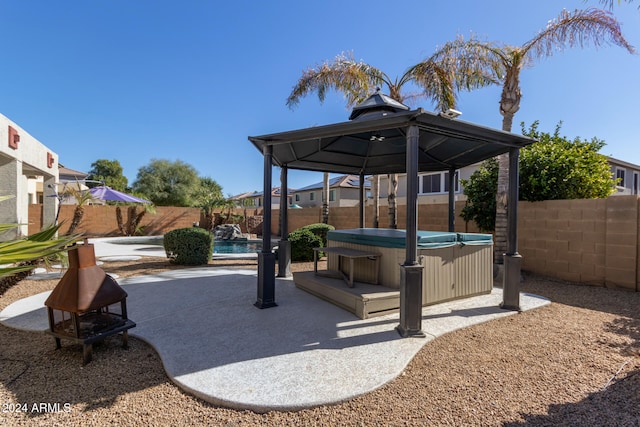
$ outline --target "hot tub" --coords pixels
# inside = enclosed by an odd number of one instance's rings
[[[493,243],[491,234],[417,231],[418,244],[417,249],[418,262],[424,266],[423,275],[423,305],[427,305],[491,292],[493,284]],[[379,283],[385,287],[400,289],[400,265],[404,263],[406,254],[405,246],[406,238],[406,230],[362,228],[364,229],[335,230],[328,232],[328,247],[346,247],[366,251],[376,251],[381,253],[379,277]],[[356,260],[354,264],[354,281],[371,282],[375,274],[367,260]],[[329,254],[327,268],[334,271],[338,268],[338,258]],[[347,265],[345,273],[349,273]]]

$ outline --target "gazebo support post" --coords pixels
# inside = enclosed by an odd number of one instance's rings
[[[511,148],[509,152],[509,188],[507,206],[507,252],[504,256],[503,297],[502,308],[510,310],[515,310],[520,311],[520,296],[519,287],[521,274],[522,258],[517,249],[517,211],[519,195],[518,189],[519,185],[519,148]]]
[[[407,192],[406,229],[406,260],[401,266],[400,299],[400,324],[395,328],[402,337],[426,337],[421,329],[422,313],[422,286],[423,266],[417,262],[417,210],[418,176],[419,130],[417,126],[408,126],[406,156]]]
[[[280,198],[280,240],[278,246],[278,277],[291,277],[291,271],[290,267],[291,261],[291,248],[288,239],[288,169],[286,165],[283,165],[281,169],[281,174],[280,179],[281,183]]]
[[[359,176],[359,228],[365,228],[365,192],[364,177],[364,173],[361,172]]]
[[[449,179],[448,183],[449,187],[448,196],[448,232],[455,232],[455,168],[449,168]]]
[[[272,163],[273,147],[270,145],[265,145],[263,149],[264,159],[263,195],[264,195],[262,238],[262,249],[258,256],[258,274],[257,301],[253,304],[261,309],[277,306],[275,302],[275,256],[271,250],[271,213]]]

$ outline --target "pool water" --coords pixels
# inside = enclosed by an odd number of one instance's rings
[[[214,254],[238,254],[255,253],[261,251],[262,245],[262,241],[248,240],[215,240],[214,245]],[[113,240],[112,243],[119,244],[143,244],[163,247],[163,241],[162,236],[149,236],[147,237],[136,237],[117,239]]]
[[[245,253],[255,253],[261,251],[261,242],[249,241],[242,241],[216,240],[214,244],[214,254]]]

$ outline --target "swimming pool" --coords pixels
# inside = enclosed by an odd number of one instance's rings
[[[261,251],[262,247],[262,240],[214,240],[214,254],[251,254]],[[109,241],[114,244],[131,245],[150,245],[163,247],[163,236],[137,236],[135,237],[126,237],[113,239]]]
[[[261,251],[262,247],[262,241],[253,241],[249,240],[245,241],[231,240],[216,240],[214,243],[214,254],[234,254],[255,253]]]

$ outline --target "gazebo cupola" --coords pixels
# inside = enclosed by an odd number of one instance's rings
[[[376,92],[359,104],[354,107],[349,117],[349,120],[378,119],[389,115],[390,114],[410,110],[409,107],[380,92],[380,88],[377,88]]]

